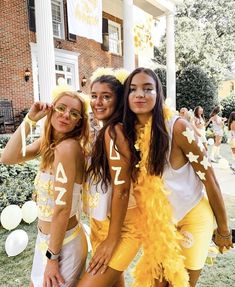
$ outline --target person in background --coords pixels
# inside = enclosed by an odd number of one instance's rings
[[[214,228],[214,215],[216,220],[217,227],[214,232],[214,241],[221,253],[226,248],[232,247],[232,237],[228,225],[227,217],[221,191],[203,145],[198,139],[191,125],[164,106],[161,82],[157,76],[152,70],[145,68],[137,68],[129,75],[124,84],[124,115],[123,120],[124,130],[129,142],[131,152],[131,166],[135,181],[133,187],[137,205],[140,209],[139,226],[142,232],[143,253],[137,266],[134,275],[137,282],[135,286],[170,286],[179,287],[188,286],[188,279],[191,287],[195,286],[206,259]],[[208,199],[204,196],[203,185],[205,187]],[[189,275],[189,280],[186,269]]]
[[[180,117],[181,117],[190,122],[191,120],[188,109],[184,107],[182,107],[179,112]]]
[[[210,118],[206,125],[207,127],[211,122],[212,124],[212,128],[214,135],[214,139],[215,141],[213,146],[212,147],[211,151],[210,158],[212,162],[217,162],[217,160],[221,158],[220,153],[220,149],[223,136],[223,131],[224,123],[227,119],[219,116],[220,111],[220,107],[219,106],[215,106],[212,111],[210,115]]]
[[[203,108],[201,106],[197,106],[194,110],[194,125],[197,131],[198,137],[199,135],[200,139],[205,146],[206,150],[207,148],[207,141],[206,136],[205,123],[205,119],[203,111]]]
[[[80,218],[81,189],[84,173],[84,169],[86,150],[89,138],[89,129],[87,113],[85,103],[83,99],[77,92],[67,91],[58,93],[51,104],[36,102],[32,105],[22,124],[11,137],[2,154],[0,162],[6,164],[15,164],[19,163],[40,157],[41,160],[39,170],[35,180],[36,198],[38,210],[38,233],[36,241],[31,278],[30,286],[39,287],[45,287],[60,286],[73,287],[84,270],[87,254],[87,245],[86,238],[80,224]],[[31,144],[25,146],[23,139],[29,134],[31,126],[35,126],[38,121],[46,116],[43,135]]]
[[[93,254],[87,270],[77,287],[120,287],[125,286],[122,273],[128,266],[135,256],[140,246],[139,235],[137,228],[138,210],[132,193],[130,167],[130,153],[127,140],[124,135],[122,122],[123,108],[123,86],[120,81],[117,73],[111,74],[106,69],[102,69],[95,72],[91,85],[90,105],[95,119],[102,123],[102,127],[97,133],[93,143],[93,147],[90,161],[87,172],[87,184],[83,199],[85,210],[87,206],[88,213],[90,217],[91,233],[91,241],[93,250]]]
[[[228,142],[231,148],[233,158],[232,161],[231,165],[231,169],[235,172],[235,111],[231,112],[229,117],[228,124],[229,135],[228,138]]]

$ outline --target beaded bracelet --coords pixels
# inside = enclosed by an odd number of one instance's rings
[[[218,231],[218,229],[216,229],[215,232],[217,236],[223,239],[230,239],[232,235],[231,232],[231,230],[229,234],[225,236],[220,234]]]
[[[30,119],[28,115],[29,114],[27,114],[24,119],[24,121],[30,125],[31,126],[35,127],[37,122]]]

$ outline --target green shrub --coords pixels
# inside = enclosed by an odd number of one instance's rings
[[[24,202],[31,199],[32,191],[33,193],[34,187],[33,183],[37,172],[38,166],[38,161],[34,160],[23,164],[10,165],[6,165],[0,164],[0,212],[7,206],[11,204],[16,204],[22,206]]]
[[[220,103],[223,107],[223,117],[229,118],[230,113],[233,111],[235,111],[235,93],[232,93],[232,94],[222,100]]]
[[[208,118],[211,111],[211,107],[213,107],[217,101],[217,88],[215,84],[202,69],[202,68],[198,66],[193,65],[187,67],[180,72],[177,79],[176,84],[176,105],[178,111],[181,107],[185,107],[193,110],[197,106],[202,106],[204,110],[205,116]]]
[[[3,149],[6,145],[10,137],[11,136],[4,135],[2,136],[0,136],[0,149]]]

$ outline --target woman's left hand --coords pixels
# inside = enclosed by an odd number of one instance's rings
[[[220,253],[222,253],[227,249],[233,248],[232,238],[232,234],[231,233],[227,233],[227,235],[220,234],[218,231],[218,229],[215,229],[214,232],[213,237],[213,241],[219,249]]]
[[[108,266],[108,264],[114,252],[116,246],[118,242],[119,241],[107,238],[98,246],[94,255],[91,260],[90,260],[88,269],[87,270],[88,273],[92,273],[92,275],[95,275],[98,271],[102,271],[100,272],[103,273],[107,270]]]
[[[58,283],[64,284],[65,282],[59,270],[59,264],[58,260],[47,260],[47,262],[44,274],[43,287],[58,287],[61,285]]]

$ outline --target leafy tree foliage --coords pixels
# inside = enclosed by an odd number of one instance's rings
[[[182,4],[178,6],[178,10],[175,19],[176,20],[175,35],[176,62],[179,70],[180,70],[193,64],[201,66],[208,74],[208,75],[216,80],[220,80],[227,70],[231,69],[231,65],[235,60],[235,19],[234,15],[235,7],[235,0],[215,0],[211,1],[199,0],[184,0]],[[165,38],[162,39],[162,44],[159,48],[161,53],[166,54],[166,49]]]
[[[229,118],[230,113],[233,111],[235,111],[235,93],[232,93],[232,94],[222,100],[220,103],[223,107],[223,117]]]
[[[208,117],[212,107],[216,104],[217,100],[217,89],[212,79],[210,79],[206,73],[199,66],[191,65],[181,71],[181,72],[178,76],[176,86],[176,107],[178,111],[181,107],[185,107],[189,109],[193,109],[199,105],[203,107],[204,111],[206,117]]]
[[[166,69],[164,68],[158,68],[153,71],[158,75],[158,76],[162,84],[163,91],[164,95],[164,98],[166,98]]]

